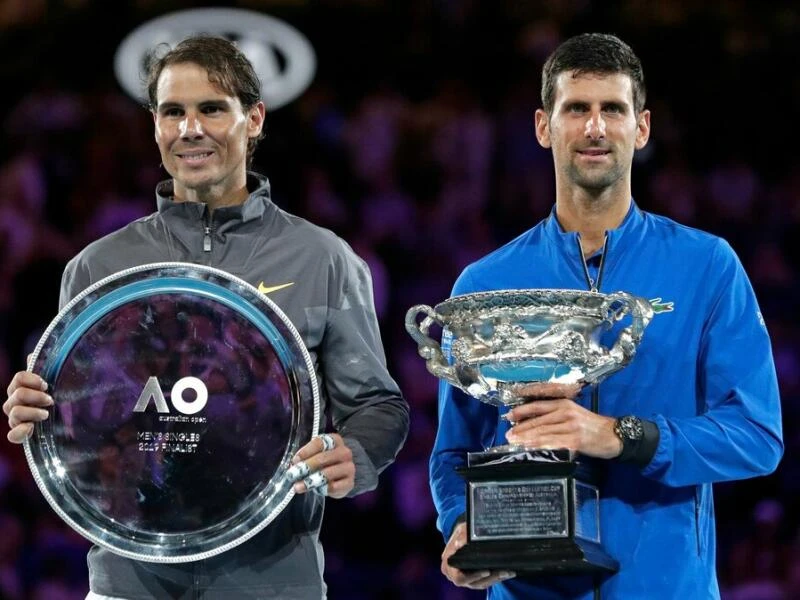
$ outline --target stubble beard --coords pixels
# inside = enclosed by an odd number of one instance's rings
[[[193,197],[199,201],[205,201],[214,196],[216,189],[221,188],[225,178],[223,173],[219,173],[216,169],[204,169],[201,171],[182,171],[179,169],[172,176],[175,184],[183,190],[183,194],[189,197]]]
[[[582,168],[574,162],[570,162],[565,169],[565,175],[572,184],[585,190],[594,196],[598,195],[612,186],[623,178],[624,174],[618,162],[605,169],[590,169]]]

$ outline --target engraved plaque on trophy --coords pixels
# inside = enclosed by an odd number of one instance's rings
[[[433,307],[418,304],[407,311],[406,326],[430,372],[480,401],[500,407],[511,407],[527,401],[522,390],[530,383],[547,382],[593,385],[629,364],[654,313],[649,301],[623,292],[608,294],[570,290],[531,289],[484,292],[456,296]],[[517,574],[615,572],[619,564],[602,547],[599,514],[600,501],[597,474],[592,462],[567,449],[547,449],[505,445],[467,454],[467,465],[456,469],[466,482],[467,543],[450,557],[449,564],[463,570],[514,570]],[[429,330],[434,323],[442,328],[442,345],[430,337]],[[602,343],[610,332],[617,337],[611,344]],[[449,352],[450,360],[446,360],[442,347]]]
[[[48,419],[37,426],[25,446],[26,458],[39,488],[56,513],[85,538],[120,555],[142,561],[172,563],[208,558],[244,542],[271,523],[295,495],[286,474],[293,454],[317,432],[321,415],[313,363],[295,327],[278,307],[251,285],[219,269],[184,263],[153,263],[119,272],[93,284],[62,309],[38,342],[29,368],[47,380],[54,403]]]

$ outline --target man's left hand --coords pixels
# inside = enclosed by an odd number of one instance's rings
[[[588,456],[609,459],[619,456],[622,451],[622,442],[614,431],[615,419],[597,414],[585,408],[568,398],[535,400],[513,407],[506,418],[515,425],[507,432],[506,437],[509,443],[535,448],[567,448]]]
[[[299,494],[306,493],[311,489],[333,498],[343,498],[353,489],[355,482],[355,466],[352,453],[340,435],[335,433],[330,433],[318,436],[314,438],[297,452],[292,461],[294,466],[289,469],[288,476],[295,480],[294,491]]]

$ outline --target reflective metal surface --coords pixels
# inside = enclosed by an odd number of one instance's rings
[[[485,292],[456,296],[435,306],[417,305],[408,310],[406,317],[406,328],[417,344],[430,372],[484,402],[496,405],[510,405],[522,401],[516,389],[519,385],[533,382],[596,383],[625,366],[632,360],[645,328],[653,317],[653,310],[649,301],[624,292],[605,294],[573,290],[532,289]],[[611,331],[629,314],[630,325],[620,328],[612,344],[604,345],[604,334]],[[441,345],[429,336],[429,328],[435,323],[443,328]],[[452,365],[444,357],[441,346],[449,346],[452,359]],[[420,313],[426,317],[418,322]]]
[[[184,263],[157,263],[130,269],[104,279],[84,291],[60,312],[37,344],[30,369],[46,379],[55,402],[49,419],[37,426],[25,446],[26,457],[37,484],[55,511],[84,537],[123,556],[151,562],[186,562],[214,556],[243,542],[268,525],[294,496],[291,483],[284,477],[294,453],[319,430],[319,397],[311,359],[295,327],[277,306],[248,283],[217,269]]]

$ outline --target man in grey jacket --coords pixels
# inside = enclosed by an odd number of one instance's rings
[[[324,407],[336,431],[312,440],[295,457],[313,477],[295,484],[297,494],[276,519],[259,534],[231,550],[205,560],[180,565],[137,562],[94,546],[89,553],[90,598],[253,598],[316,599],[325,597],[323,552],[318,540],[326,495],[337,499],[375,489],[379,473],[394,460],[408,432],[408,407],[387,370],[373,304],[371,278],[365,263],[336,235],[279,209],[271,201],[268,179],[246,170],[262,133],[265,111],[258,79],[249,61],[228,40],[200,35],[183,41],[149,66],[148,91],[162,163],[173,179],[160,183],[156,191],[158,210],[91,244],[68,263],[63,276],[60,301],[62,307],[88,286],[112,273],[149,262],[176,261],[210,265],[240,277],[266,293],[285,312],[300,333],[315,366]],[[45,419],[53,402],[41,377],[23,370],[13,377],[3,409],[9,420],[8,440],[20,444],[31,434],[36,423]]]

